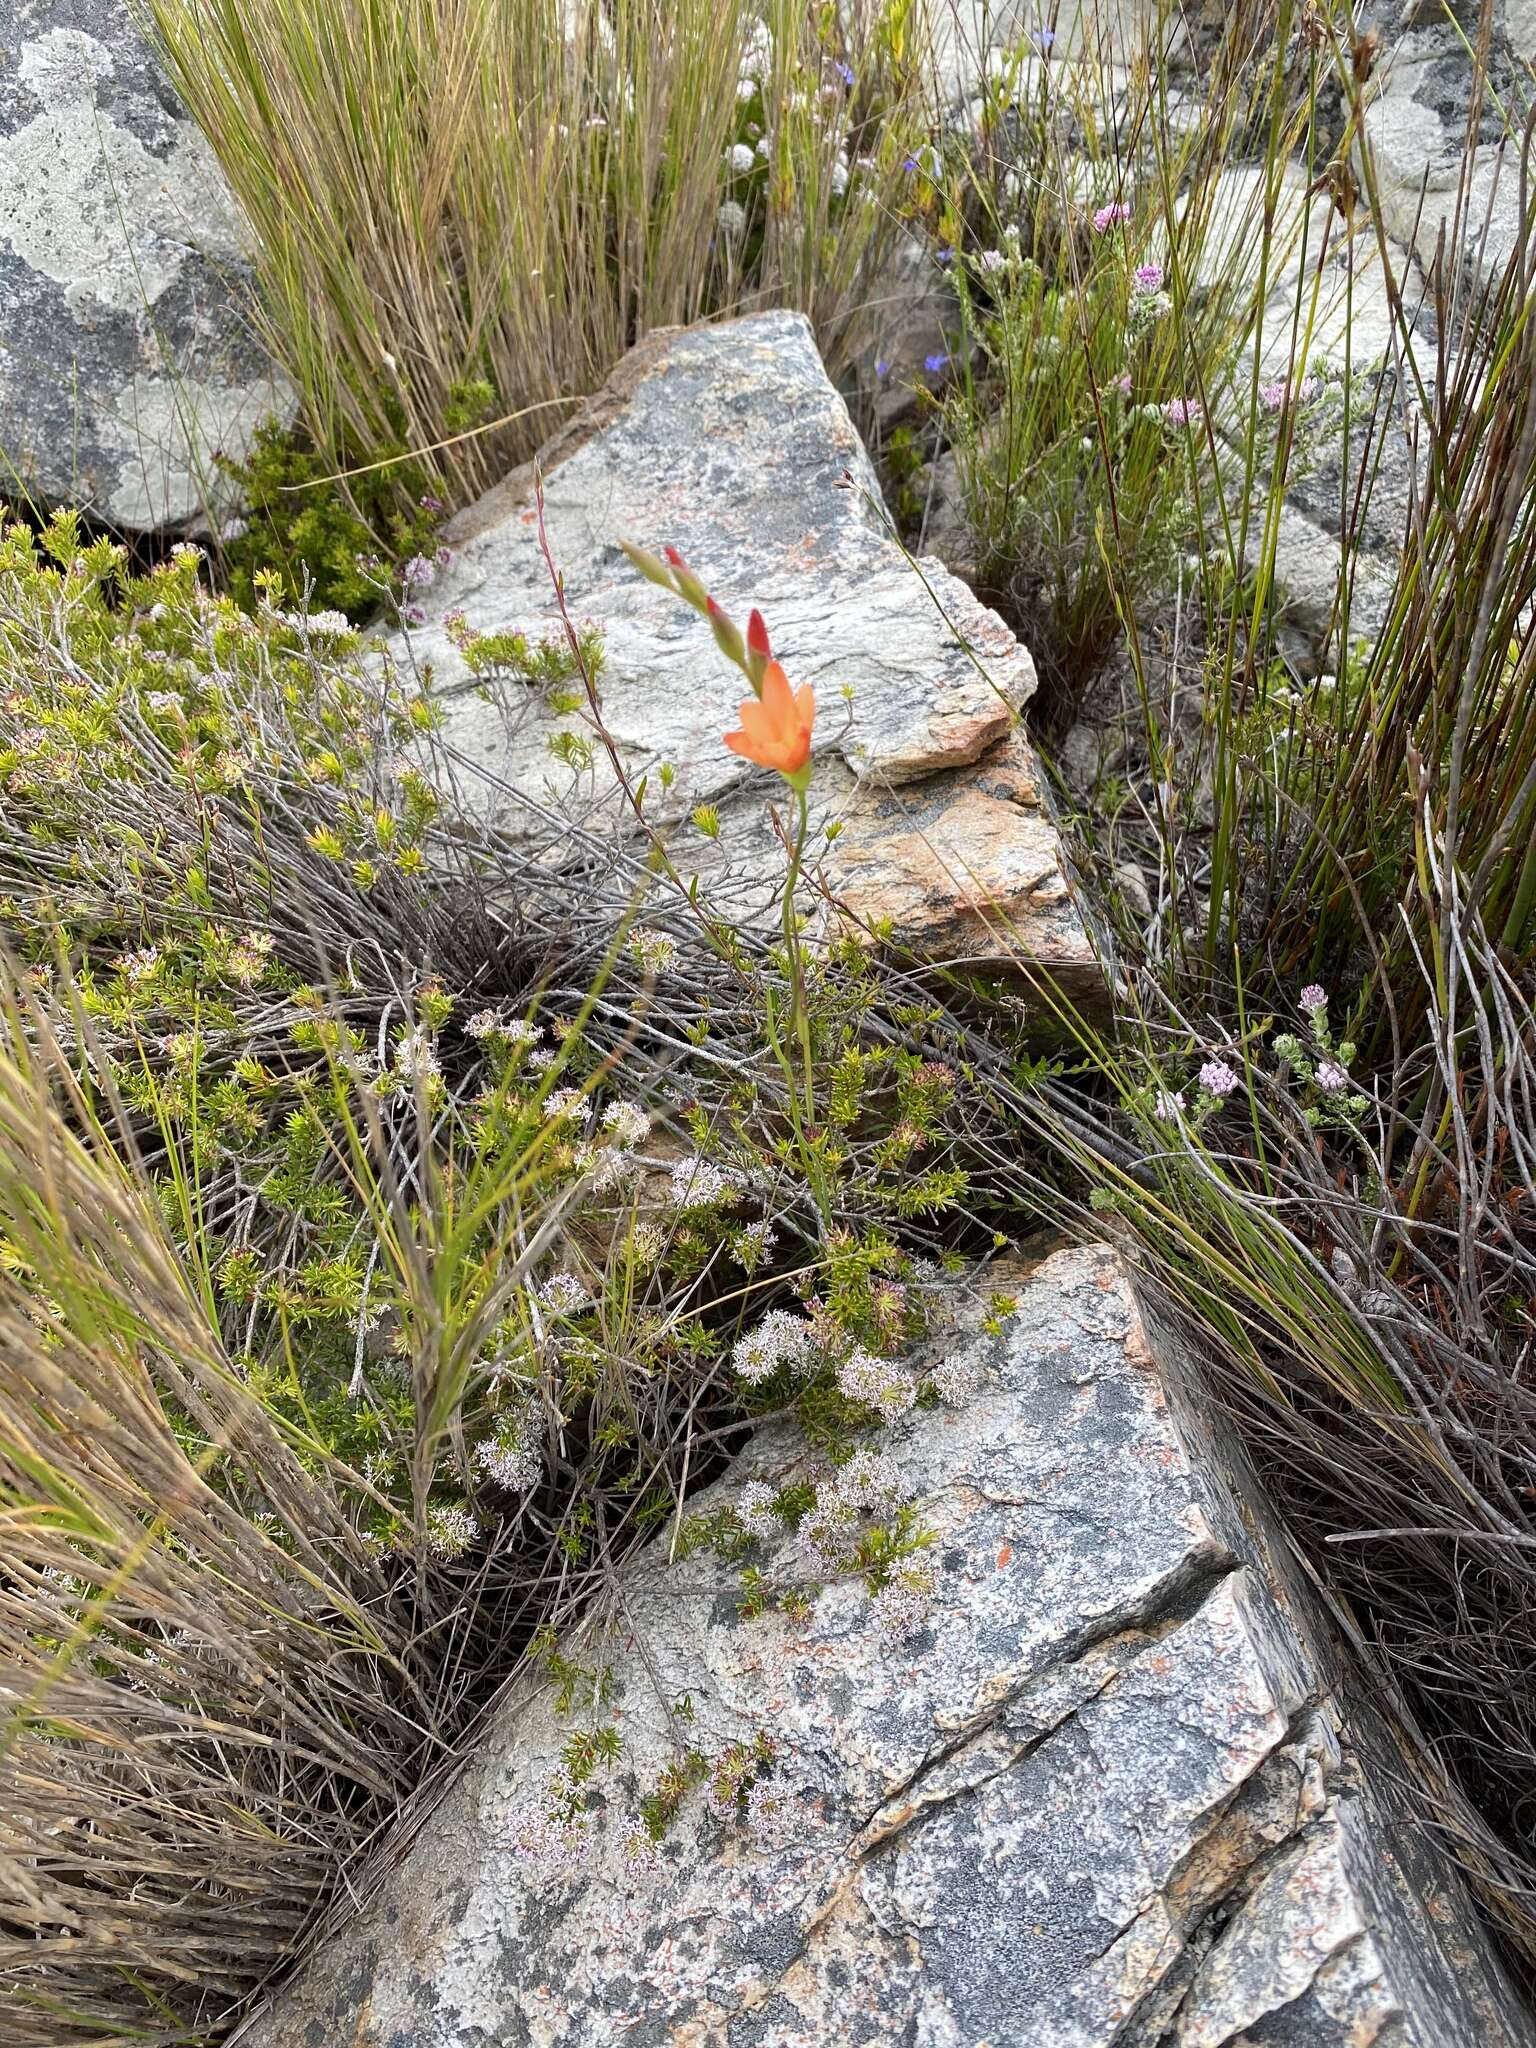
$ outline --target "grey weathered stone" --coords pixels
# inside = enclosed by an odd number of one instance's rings
[[[211,464],[216,449],[240,456],[259,420],[292,404],[249,328],[239,217],[205,141],[184,114],[120,0],[0,0],[0,488],[15,481],[41,502],[77,504],[127,530],[184,525],[231,495]]]
[[[1365,112],[1365,133],[1374,156],[1383,221],[1390,235],[1411,249],[1427,271],[1435,259],[1442,228],[1450,236],[1475,93],[1473,66],[1466,42],[1456,27],[1441,24],[1396,35],[1385,45]],[[1501,271],[1520,236],[1520,146],[1518,134],[1507,138],[1495,95],[1519,106],[1519,89],[1512,86],[1506,52],[1500,47],[1493,52],[1493,87],[1477,114],[1474,165],[1469,183],[1460,257],[1484,280]]]
[[[738,1569],[704,1552],[669,1566],[660,1543],[625,1570],[618,1628],[602,1649],[617,1679],[622,1758],[593,1798],[591,1852],[576,1871],[539,1874],[520,1851],[572,1728],[531,1676],[500,1710],[473,1763],[369,1902],[241,2037],[242,2048],[750,2048],[886,2043],[957,2048],[1524,2048],[1536,2039],[1456,1880],[1363,1742],[1370,1711],[1346,1704],[1297,1598],[1266,1556],[1262,1511],[1224,1482],[1195,1410],[1173,1412],[1117,1259],[1093,1248],[973,1276],[942,1344],[974,1348],[982,1384],[965,1406],[913,1411],[886,1434],[934,1538],[938,1593],[926,1627],[899,1648],[881,1647],[866,1589],[852,1578],[819,1585],[791,1537],[764,1545],[757,1560],[771,1583],[803,1585],[810,1619],[740,1616]],[[684,1802],[655,1875],[641,1877],[624,1848],[624,1818],[685,1742],[711,1755],[762,1730],[787,1818],[763,1833],[708,1818],[701,1793]],[[787,1424],[765,1429],[699,1507],[726,1507],[753,1476],[777,1485],[815,1476],[816,1459]],[[1016,1310],[984,1336],[985,1295],[1016,1289]]]
[[[656,335],[625,359],[604,391],[541,456],[546,530],[570,608],[603,628],[602,715],[630,781],[647,780],[646,813],[683,877],[702,876],[712,902],[747,926],[775,933],[784,865],[769,806],[783,807],[783,784],[724,748],[745,688],[697,614],[635,573],[617,543],[677,547],[733,617],[760,605],[791,681],[814,684],[819,702],[811,796],[817,889],[805,892],[812,917],[835,914],[915,955],[1003,968],[1019,960],[1043,964],[1081,1000],[1102,992],[1102,980],[1069,893],[1048,798],[1017,716],[1036,686],[1032,661],[1004,624],[934,560],[914,568],[888,533],[874,472],[801,315],[771,312],[721,326]],[[461,610],[474,628],[548,634],[558,623],[549,570],[540,551],[533,465],[511,477],[448,529],[456,557],[427,593],[433,618],[410,636],[410,653],[432,663],[446,742],[466,768],[460,800],[486,806],[508,830],[532,829],[533,809],[600,820],[643,849],[604,748],[573,768],[550,754],[557,734],[591,735],[584,708],[559,710],[520,683],[487,694],[473,690],[442,615]],[[717,841],[689,823],[704,803],[719,811]]]

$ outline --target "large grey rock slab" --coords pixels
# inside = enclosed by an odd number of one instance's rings
[[[791,681],[817,690],[807,917],[872,935],[910,955],[1003,970],[1021,961],[1041,965],[1082,1001],[1102,992],[1102,980],[1071,895],[1048,797],[1018,716],[1036,686],[1032,660],[1004,623],[934,559],[913,564],[890,534],[874,470],[800,314],[768,313],[722,325],[656,335],[626,358],[598,398],[541,454],[448,528],[453,560],[423,595],[422,623],[393,647],[396,658],[430,664],[444,745],[460,772],[459,801],[486,809],[506,830],[548,833],[550,818],[618,835],[640,863],[649,847],[578,692],[549,697],[515,680],[482,689],[467,672],[451,622],[458,614],[478,633],[514,630],[537,641],[561,630],[537,506],[570,612],[602,629],[601,719],[630,786],[645,785],[645,816],[684,881],[700,878],[713,905],[747,928],[777,932],[784,857],[771,817],[784,785],[724,748],[746,687],[696,613],[634,572],[618,542],[676,547],[740,624],[759,605]],[[719,815],[717,838],[691,822],[702,805]]]
[[[181,108],[120,0],[0,0],[0,489],[20,488],[41,502],[77,504],[126,530],[190,524],[230,495],[211,462],[218,449],[238,458],[264,415],[290,413],[292,402],[250,329],[239,217],[209,148]]]
[[[704,1552],[670,1565],[661,1542],[624,1570],[615,1632],[579,1652],[612,1668],[621,1758],[591,1796],[585,1854],[562,1868],[528,1849],[573,1724],[530,1677],[497,1715],[476,1759],[366,1905],[239,2037],[243,2048],[707,2048],[819,2048],[828,2043],[977,2048],[1513,2048],[1536,2038],[1430,1835],[1363,1785],[1357,1731],[1252,1532],[1250,1506],[1189,1454],[1117,1258],[1095,1247],[1056,1255],[1032,1270],[994,1265],[958,1287],[939,1349],[964,1354],[980,1381],[962,1406],[913,1409],[885,1435],[933,1540],[936,1588],[927,1621],[903,1642],[885,1640],[862,1582],[815,1572],[790,1535],[762,1545],[755,1560],[773,1586],[800,1585],[807,1617],[741,1616],[739,1570]],[[685,1798],[654,1870],[644,1874],[627,1844],[637,1797],[689,1742],[711,1757],[762,1732],[772,1749],[764,1782],[778,1812],[757,1828],[712,1817],[702,1791]],[[743,1501],[746,1486],[815,1479],[818,1461],[788,1425],[766,1429],[698,1506],[707,1513]],[[1015,1294],[1013,1313],[986,1323],[995,1291]]]

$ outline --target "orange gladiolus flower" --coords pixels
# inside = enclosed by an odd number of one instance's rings
[[[764,669],[761,696],[744,700],[740,706],[741,729],[725,734],[725,745],[733,752],[760,765],[777,771],[798,786],[803,783],[810,755],[815,708],[814,691],[809,684],[793,691],[779,662],[769,661]]]

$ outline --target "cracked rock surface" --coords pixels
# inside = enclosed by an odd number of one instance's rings
[[[264,415],[292,412],[292,401],[249,328],[240,220],[217,164],[135,29],[124,0],[0,0],[0,447],[5,472],[43,502],[75,504],[127,530],[184,525],[232,494],[211,464],[215,449],[240,457]]]
[[[739,1571],[705,1552],[668,1566],[660,1544],[625,1570],[621,1628],[607,1646],[624,1746],[579,1869],[551,1877],[533,1870],[517,1845],[571,1731],[536,1681],[525,1682],[492,1723],[478,1756],[365,1906],[240,2038],[244,2048],[707,2048],[819,2048],[829,2043],[988,2048],[1513,2048],[1536,2038],[1491,1955],[1462,1890],[1422,1833],[1369,1792],[1353,1726],[1247,1532],[1251,1517],[1215,1473],[1192,1463],[1116,1257],[1097,1247],[957,1285],[955,1342],[985,1364],[981,1388],[964,1407],[915,1410],[884,1438],[913,1483],[941,1570],[929,1623],[901,1648],[882,1647],[863,1585],[843,1580],[815,1589],[790,1537],[758,1559],[770,1577],[803,1578],[814,1596],[808,1623],[739,1615]],[[693,1793],[648,1876],[627,1859],[623,1820],[683,1739],[711,1751],[768,1731],[782,1816],[767,1833],[713,1820]],[[754,1476],[782,1484],[814,1469],[796,1433],[767,1428],[699,1505],[724,1506]],[[1013,1286],[1018,1307],[987,1334],[987,1295]]]
[[[573,613],[603,629],[602,714],[630,782],[646,779],[645,810],[681,873],[705,876],[713,905],[746,927],[777,932],[784,858],[769,817],[783,784],[724,749],[745,686],[697,615],[633,571],[617,542],[676,546],[734,618],[759,605],[791,681],[814,684],[818,703],[811,802],[819,883],[806,908],[833,902],[857,930],[877,927],[907,953],[1004,969],[1017,958],[1041,963],[1080,999],[1095,1001],[1103,984],[1062,870],[1055,820],[1017,714],[1036,688],[1032,660],[1003,623],[933,559],[913,568],[886,530],[875,472],[800,314],[774,313],[649,338],[541,457],[548,539]],[[605,751],[575,767],[550,753],[560,734],[591,735],[580,709],[560,709],[517,681],[476,691],[441,619],[460,610],[476,632],[519,630],[541,639],[559,626],[549,569],[541,554],[532,466],[516,473],[449,527],[455,558],[425,595],[426,623],[410,635],[410,655],[433,664],[447,745],[465,767],[460,800],[487,808],[506,827],[547,834],[565,816],[610,837],[616,824],[644,852]],[[706,838],[689,821],[704,803],[719,811],[719,839]]]

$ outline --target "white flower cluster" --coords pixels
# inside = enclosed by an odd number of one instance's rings
[[[541,1304],[555,1313],[564,1314],[579,1313],[590,1305],[590,1296],[586,1287],[577,1276],[568,1272],[558,1272],[547,1278],[538,1288],[538,1298]]]
[[[738,1263],[750,1274],[771,1255],[778,1242],[777,1234],[766,1220],[759,1220],[745,1226],[732,1241]]]
[[[574,1880],[585,1868],[592,1852],[590,1824],[585,1814],[573,1815],[530,1803],[515,1816],[512,1845],[514,1856],[527,1881],[537,1888]]]
[[[829,1484],[839,1500],[854,1511],[873,1515],[908,1498],[911,1491],[910,1483],[893,1457],[887,1452],[860,1448],[838,1470]]]
[[[751,1836],[765,1846],[782,1841],[794,1830],[800,1816],[798,1802],[792,1801],[782,1781],[770,1775],[755,1781],[746,1791],[745,1826]]]
[[[656,1879],[666,1873],[666,1862],[660,1847],[638,1815],[629,1813],[621,1820],[619,1832],[626,1871],[632,1875],[647,1879]]]
[[[886,1420],[893,1420],[911,1408],[916,1398],[916,1387],[909,1373],[895,1362],[879,1358],[862,1345],[856,1345],[837,1368],[838,1387],[847,1398],[875,1410]]]
[[[449,1503],[429,1509],[427,1520],[427,1536],[428,1546],[433,1555],[445,1560],[454,1560],[465,1554],[481,1534],[481,1522],[466,1505]]]
[[[598,1195],[607,1194],[628,1180],[638,1169],[639,1163],[633,1154],[619,1146],[584,1143],[576,1149],[575,1160],[578,1170],[588,1177],[588,1192]]]
[[[693,1157],[678,1161],[671,1170],[668,1199],[673,1207],[686,1211],[705,1208],[734,1199],[737,1189],[733,1178],[718,1166],[701,1158]]]
[[[733,1348],[732,1361],[735,1371],[750,1385],[762,1384],[783,1366],[797,1373],[804,1370],[814,1361],[811,1326],[802,1318],[782,1309],[770,1311],[754,1329],[739,1339]]]
[[[584,1091],[573,1086],[552,1090],[544,1102],[542,1114],[546,1122],[569,1122],[584,1126],[592,1117],[592,1106]]]
[[[646,972],[656,973],[670,969],[678,958],[678,947],[676,941],[666,933],[651,927],[637,926],[630,931],[627,949]]]
[[[506,1017],[503,1013],[491,1008],[484,1008],[470,1016],[463,1025],[466,1034],[479,1042],[495,1038],[510,1046],[527,1046],[533,1044],[540,1035],[540,1028],[523,1017]]]
[[[418,1027],[400,1037],[394,1049],[393,1061],[394,1071],[402,1078],[408,1080],[429,1079],[439,1074],[440,1064],[429,1033],[422,1027]]]
[[[770,1540],[782,1533],[782,1525],[773,1511],[773,1503],[776,1497],[775,1489],[764,1481],[753,1479],[744,1484],[735,1504],[737,1518],[746,1532],[761,1541]]]
[[[934,1581],[930,1570],[923,1566],[909,1566],[893,1575],[888,1583],[871,1601],[871,1615],[884,1649],[890,1652],[898,1650],[927,1623],[932,1608]]]
[[[963,1352],[946,1355],[930,1370],[929,1379],[940,1399],[950,1406],[963,1406],[974,1398],[986,1376],[988,1365],[986,1344],[979,1339]]]
[[[543,1458],[535,1425],[534,1404],[529,1400],[509,1422],[505,1422],[495,1437],[484,1440],[475,1448],[475,1461],[490,1482],[506,1492],[520,1494],[532,1491],[543,1476]]]
[[[839,1496],[835,1483],[819,1488],[815,1504],[803,1514],[796,1531],[796,1539],[803,1556],[818,1571],[830,1577],[846,1570],[851,1563],[858,1533],[858,1512]]]
[[[601,1122],[616,1144],[626,1148],[633,1148],[644,1142],[650,1131],[650,1118],[646,1111],[637,1104],[625,1101],[615,1101],[606,1106]]]

